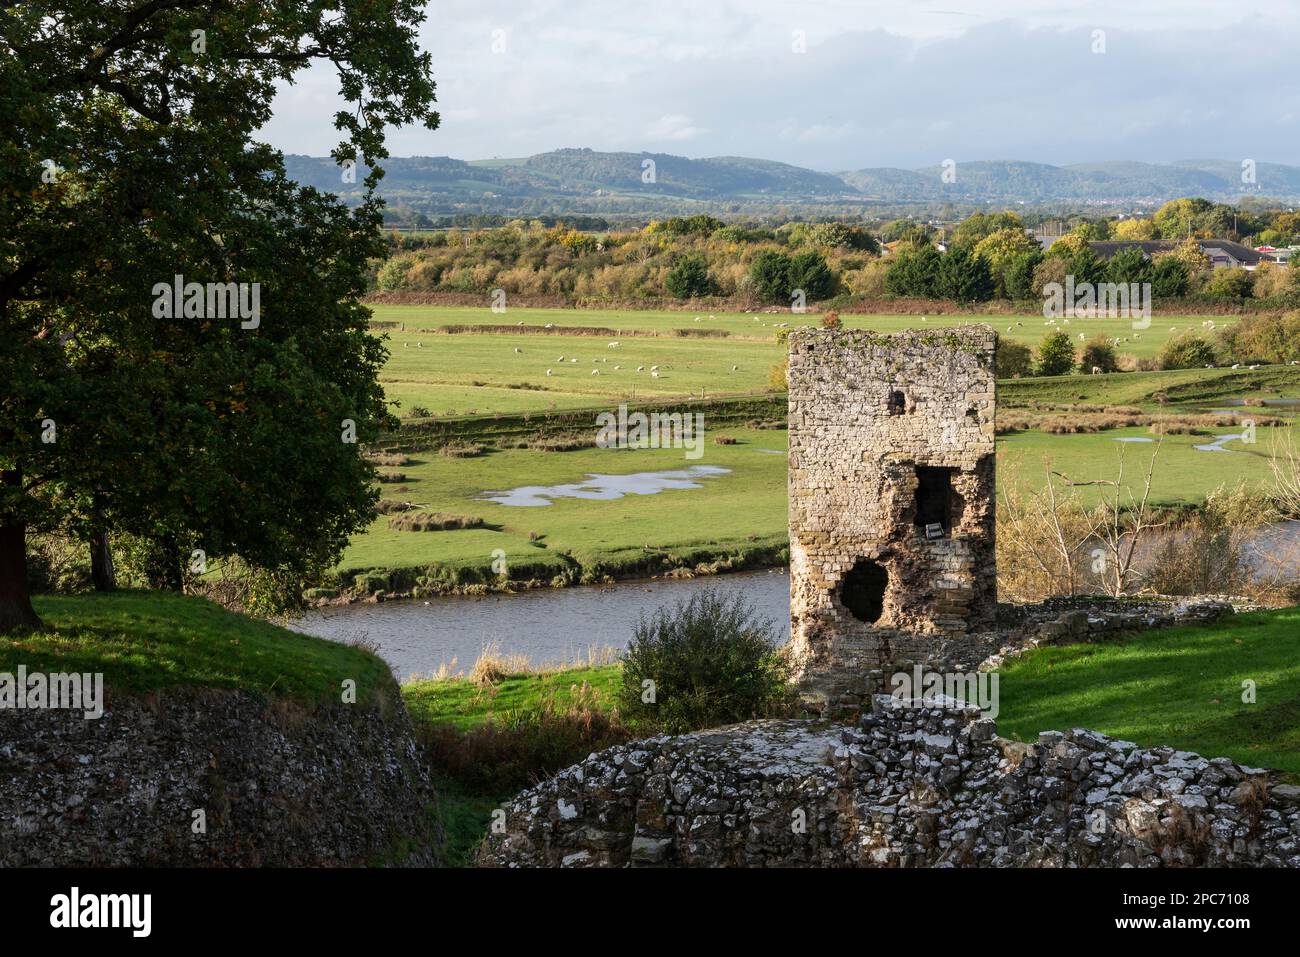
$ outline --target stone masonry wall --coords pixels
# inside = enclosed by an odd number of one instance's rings
[[[925,866],[1300,866],[1300,787],[1275,783],[1265,771],[1169,748],[1145,749],[1086,730],[1043,733],[1035,744],[997,738],[994,721],[949,699],[900,707],[883,695],[857,726],[829,727],[805,721],[759,721],[676,737],[659,737],[605,750],[520,795],[507,807],[504,833],[490,833],[478,859],[484,866],[820,866],[916,867]]]
[[[437,851],[429,810],[435,799],[410,719],[400,701],[387,708],[336,705],[311,711],[266,701],[243,691],[181,688],[143,697],[118,696],[99,719],[87,720],[77,711],[0,711],[0,866],[357,866],[378,863],[432,864]],[[194,810],[204,810],[206,833],[195,833]]]
[[[996,608],[994,540],[994,359],[996,335],[987,325],[882,335],[863,331],[793,330],[789,340],[789,497],[790,503],[792,656],[802,688],[810,700],[832,701],[846,683],[902,657],[923,661],[936,640],[989,626]],[[931,538],[917,524],[920,469],[942,470],[952,489],[945,508],[949,519],[941,537]],[[855,609],[845,588],[865,579],[870,591],[886,578],[878,608]]]

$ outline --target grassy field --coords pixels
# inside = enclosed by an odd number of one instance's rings
[[[387,515],[378,517],[367,532],[353,539],[343,558],[343,568],[407,568],[437,563],[454,567],[490,567],[496,549],[502,549],[510,566],[538,568],[537,577],[550,577],[575,562],[583,566],[632,562],[659,550],[721,549],[784,543],[786,534],[786,457],[759,450],[785,451],[784,430],[727,430],[738,442],[719,446],[707,432],[700,459],[686,460],[683,449],[586,449],[560,453],[523,449],[494,450],[476,458],[452,459],[433,453],[416,453],[400,470],[406,477],[401,494],[386,485],[382,495],[418,504],[422,509],[483,518],[484,527],[436,532],[397,531],[389,528]],[[699,487],[597,501],[561,497],[544,506],[508,506],[481,499],[484,492],[582,482],[589,473],[612,474],[684,469],[698,464],[729,469],[730,473],[698,479]]]
[[[636,332],[669,333],[676,329],[726,330],[732,336],[772,338],[778,327],[821,323],[821,314],[714,312],[686,310],[639,310],[508,308],[504,313],[493,313],[487,306],[473,307],[378,304],[371,306],[376,320],[397,323],[408,331],[429,330],[454,325],[509,325],[573,327],[603,326],[630,335]],[[1002,334],[1027,345],[1037,346],[1044,336],[1055,329],[1040,315],[967,314],[935,315],[862,315],[839,313],[843,324],[849,328],[893,332],[911,328],[938,327],[987,322]],[[1140,357],[1156,356],[1169,337],[1191,329],[1200,330],[1207,320],[1221,327],[1236,320],[1230,316],[1153,317],[1149,329],[1135,330],[1131,319],[1077,318],[1059,326],[1077,334],[1126,339],[1119,350]]]
[[[344,679],[356,680],[358,702],[370,701],[378,693],[396,690],[389,667],[375,655],[361,649],[295,633],[269,623],[240,616],[206,600],[169,593],[123,591],[70,596],[42,595],[32,601],[48,630],[0,635],[0,671],[12,672],[22,663],[29,671],[103,673],[106,687],[137,694],[173,686],[197,686],[247,689],[271,698],[285,698],[308,704],[339,702]]]
[[[817,315],[714,313],[620,310],[510,309],[498,315],[487,308],[440,306],[374,305],[375,319],[396,324],[387,330],[391,358],[380,376],[388,395],[404,412],[418,406],[440,416],[566,409],[633,397],[736,394],[767,389],[768,371],[785,353],[774,337],[779,327],[820,323]],[[1041,317],[961,315],[923,317],[912,315],[841,316],[844,326],[885,332],[988,322],[1001,334],[1035,348],[1052,329]],[[1201,316],[1154,321],[1151,328],[1135,334],[1128,319],[1075,319],[1069,331],[1130,338],[1119,350],[1140,357],[1155,356],[1169,337],[1189,328],[1201,329]],[[548,324],[561,328],[600,327],[615,330],[616,335],[467,334],[445,335],[432,331],[455,325],[518,326],[539,329]],[[729,338],[675,337],[673,331],[727,331]],[[658,379],[649,374],[655,365],[660,366]],[[1232,320],[1220,316],[1215,323],[1222,325]]]
[[[564,428],[595,434],[595,415],[624,401],[661,402],[666,410],[689,397],[722,400],[766,394],[770,369],[784,353],[774,337],[776,325],[818,319],[782,314],[693,313],[668,311],[513,309],[498,315],[485,308],[379,305],[375,317],[389,326],[391,357],[381,376],[386,391],[407,413],[418,407],[436,416],[431,424],[488,449],[481,457],[455,459],[419,449],[420,432],[406,429],[403,447],[415,449],[401,489],[386,484],[380,494],[436,511],[482,519],[477,529],[436,532],[393,531],[384,515],[351,541],[341,569],[489,568],[497,549],[503,550],[515,576],[547,579],[575,566],[627,568],[656,551],[779,545],[786,541],[786,469],[784,456],[759,452],[785,450],[784,431],[736,429],[713,408],[703,459],[686,461],[679,450],[545,452],[505,447],[519,432],[541,427],[547,416],[573,415]],[[1113,478],[1122,451],[1131,482],[1140,479],[1153,446],[1115,440],[1152,438],[1146,426],[1061,436],[1035,427],[1044,415],[1070,416],[1077,405],[1136,408],[1147,414],[1196,414],[1248,397],[1300,397],[1300,367],[1265,367],[1003,380],[999,385],[999,410],[1028,419],[1030,428],[998,437],[1001,480],[1041,485],[1046,461],[1077,482]],[[1201,435],[1169,435],[1162,444],[1152,499],[1156,505],[1195,505],[1219,485],[1270,481],[1269,453],[1277,430],[1260,428],[1254,446],[1229,441],[1227,454],[1194,449],[1236,429],[1221,425]],[[482,501],[484,491],[580,482],[590,473],[618,474],[680,468],[693,464],[720,465],[731,473],[702,480],[700,488],[598,501],[568,499],[533,509]],[[1046,329],[1041,318],[984,316],[845,316],[846,325],[888,331],[980,321],[997,322],[998,332],[1036,345]],[[450,325],[516,325],[608,328],[616,332],[582,335],[432,332]],[[1200,317],[1155,322],[1131,342],[1139,354],[1151,354],[1176,330],[1202,326]],[[1122,336],[1120,320],[1074,320]],[[671,335],[677,329],[728,331],[730,338]],[[718,447],[711,439],[718,433],[735,434],[740,444]],[[1257,413],[1292,417],[1296,408],[1271,408]],[[1094,500],[1101,492],[1094,486],[1081,494]]]

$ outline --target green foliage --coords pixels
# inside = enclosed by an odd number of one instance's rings
[[[436,127],[429,57],[413,44],[423,13],[412,2],[393,3],[359,30],[353,18],[321,5],[229,5],[214,9],[149,3],[126,15],[120,5],[77,2],[52,15],[37,5],[9,9],[0,20],[0,108],[10,126],[0,148],[0,262],[5,263],[0,303],[7,334],[0,338],[0,473],[0,541],[21,546],[22,526],[62,520],[81,535],[102,524],[155,542],[176,577],[192,547],[284,574],[305,573],[335,560],[350,534],[369,523],[371,468],[356,451],[389,420],[377,375],[387,353],[367,331],[369,312],[361,304],[370,262],[385,255],[373,164],[353,207],[287,179],[280,153],[255,141],[278,89],[314,60],[335,64],[348,107],[335,116],[341,140],[334,159],[383,159],[383,128],[417,122]],[[177,274],[187,283],[242,284],[246,308],[257,288],[260,314],[255,329],[204,301],[200,316],[163,309]],[[20,562],[7,560],[0,595],[23,595],[26,585]],[[57,442],[41,442],[38,432],[45,419],[58,425]],[[207,50],[194,51],[191,29],[206,30]],[[0,630],[11,623],[11,610],[0,606]],[[59,172],[43,179],[50,158]]]
[[[1004,337],[999,336],[996,349],[995,362],[996,373],[999,378],[1017,378],[1031,375],[1033,370],[1032,354],[1029,347]]]
[[[713,284],[709,275],[707,262],[702,255],[688,255],[679,260],[666,276],[665,284],[670,294],[679,299],[687,299],[709,295],[713,289]]]
[[[1103,373],[1110,373],[1118,371],[1118,363],[1115,348],[1106,337],[1098,335],[1089,340],[1085,345],[1080,355],[1079,366],[1082,371],[1090,373],[1094,369],[1099,369]]]
[[[1187,294],[1190,284],[1190,271],[1184,262],[1173,256],[1163,256],[1155,259],[1151,272],[1152,296],[1156,299],[1178,298]]]
[[[653,233],[661,233],[673,236],[683,236],[694,235],[707,236],[726,226],[723,222],[707,214],[698,214],[685,217],[674,217],[652,224],[646,230]]]
[[[1034,284],[1034,271],[1044,258],[1043,253],[1038,250],[1032,252],[1015,256],[1006,262],[1001,272],[1001,287],[1004,297],[1013,300],[1021,300],[1033,298],[1038,294]]]
[[[940,257],[935,291],[939,297],[961,303],[982,302],[992,298],[995,289],[988,260],[970,251],[964,246],[954,246]]]
[[[1244,317],[1237,323],[1219,330],[1218,338],[1225,362],[1286,364],[1300,359],[1300,311],[1294,311],[1282,316],[1270,315],[1253,315]]]
[[[619,703],[624,715],[673,734],[745,720],[764,714],[783,702],[786,694],[786,677],[772,622],[757,617],[753,606],[740,596],[725,598],[708,589],[639,621],[624,657]]]
[[[1069,334],[1063,331],[1059,331],[1046,336],[1039,348],[1037,360],[1037,374],[1043,376],[1054,376],[1065,375],[1073,372],[1077,364],[1075,350]]]
[[[1204,284],[1203,291],[1209,296],[1224,300],[1234,300],[1246,298],[1251,295],[1253,287],[1252,274],[1243,269],[1231,268],[1214,269]]]
[[[834,295],[836,288],[836,281],[823,255],[815,250],[805,250],[794,255],[790,260],[787,283],[791,294],[797,289],[803,291],[806,301],[810,303],[827,299]]]
[[[1158,357],[1159,367],[1164,370],[1201,368],[1216,363],[1216,353],[1212,344],[1204,338],[1196,333],[1189,332],[1168,341]]]
[[[941,256],[933,246],[924,246],[900,248],[887,269],[885,276],[885,290],[895,296],[923,298],[934,298],[938,293],[938,272]]]
[[[761,301],[768,303],[788,303],[791,295],[790,272],[792,263],[790,257],[784,253],[773,250],[763,250],[754,259],[750,267],[749,276],[754,292]]]
[[[1152,282],[1154,271],[1152,264],[1139,247],[1130,246],[1120,249],[1105,265],[1106,281],[1119,284],[1143,283]]]

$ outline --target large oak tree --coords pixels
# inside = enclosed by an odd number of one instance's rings
[[[368,331],[369,313],[360,303],[368,260],[383,253],[377,185],[386,125],[437,124],[429,59],[415,44],[422,4],[403,0],[339,0],[293,3],[87,0],[74,2],[0,4],[0,512],[0,631],[39,624],[27,594],[26,530],[64,524],[93,539],[105,524],[173,547],[177,568],[195,550],[285,574],[306,573],[336,560],[348,536],[371,518],[371,471],[354,444],[372,438],[387,417],[377,374],[386,350]],[[281,154],[256,141],[278,86],[317,61],[334,65],[347,108],[338,113],[336,159],[370,168],[363,201],[353,208],[285,179]],[[156,285],[183,282],[238,284],[248,302],[257,283],[258,320],[217,314],[205,300],[201,316],[156,309]]]

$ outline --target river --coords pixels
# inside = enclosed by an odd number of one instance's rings
[[[295,630],[338,641],[367,641],[391,665],[399,679],[436,672],[445,663],[452,672],[467,672],[484,648],[494,646],[505,654],[522,654],[535,664],[583,662],[592,650],[626,648],[639,616],[683,600],[703,588],[713,588],[725,595],[741,594],[753,603],[759,614],[772,620],[777,638],[783,642],[789,637],[789,578],[785,569],[775,569],[682,580],[670,579],[556,589],[539,589],[501,596],[437,598],[330,607],[313,611],[289,625]]]

